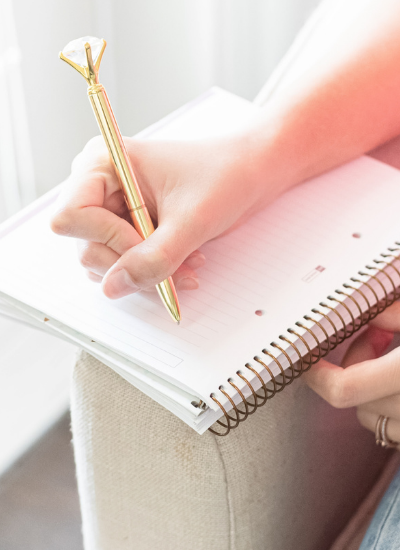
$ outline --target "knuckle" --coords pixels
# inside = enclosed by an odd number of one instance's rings
[[[95,257],[94,253],[93,246],[91,246],[91,243],[86,243],[85,245],[79,248],[78,253],[79,260],[81,264],[84,268],[91,268],[94,264]]]
[[[68,209],[64,209],[55,213],[50,220],[50,224],[51,230],[55,233],[59,235],[70,235],[73,224],[73,217],[72,212]]]
[[[129,270],[130,275],[134,284],[142,289],[147,289],[161,282],[173,273],[173,263],[167,251],[159,247],[156,249],[150,250],[146,245],[136,250],[141,256],[135,255],[135,262],[138,267]]]
[[[89,161],[90,165],[95,164],[93,165],[101,164],[106,161],[108,161],[107,149],[101,136],[95,136],[88,141],[81,152],[73,159],[71,167],[71,171],[73,172],[86,169]]]
[[[98,135],[90,139],[85,146],[81,154],[88,156],[92,158],[103,160],[109,158],[106,146],[102,137],[102,136]]]
[[[159,283],[171,275],[175,271],[173,268],[173,263],[169,253],[164,247],[159,247],[151,253],[144,256],[144,270],[139,274],[141,286],[148,287],[155,283]]]
[[[86,144],[84,149],[96,149],[103,144],[103,140],[101,135],[97,135],[91,138],[90,138]]]
[[[115,250],[118,248],[118,244],[121,238],[121,234],[120,229],[121,229],[118,223],[116,223],[109,227],[109,228],[105,236],[103,244],[107,246],[113,250]]]
[[[343,376],[336,375],[332,380],[331,384],[328,391],[327,401],[335,408],[344,408],[349,407],[352,401],[353,393],[351,386],[347,384],[342,372],[339,373]]]

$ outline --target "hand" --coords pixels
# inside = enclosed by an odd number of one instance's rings
[[[177,289],[193,289],[199,287],[195,270],[205,262],[204,256],[197,251],[202,244],[226,231],[274,198],[281,190],[276,186],[267,186],[257,172],[255,163],[246,147],[246,140],[236,136],[196,142],[153,142],[124,138],[145,201],[156,228],[155,232],[143,242],[133,227],[107,150],[101,138],[92,139],[74,161],[71,175],[58,201],[57,211],[52,220],[52,228],[56,233],[80,239],[79,248],[80,260],[92,280],[102,282],[103,291],[110,298],[118,298],[136,291],[150,289],[173,273]]]
[[[309,372],[305,374],[307,384],[334,407],[343,408],[356,406],[358,419],[363,426],[374,432],[378,417],[382,415],[389,417],[387,432],[389,439],[400,442],[400,347],[380,357],[392,340],[394,332],[400,332],[400,302],[396,302],[372,322],[367,330],[352,343],[343,361],[343,366],[339,367],[322,360],[311,368]]]

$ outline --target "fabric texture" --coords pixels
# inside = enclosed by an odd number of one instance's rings
[[[85,550],[184,550],[319,550],[328,549],[372,486],[388,456],[375,446],[373,436],[359,426],[353,410],[334,410],[298,380],[269,402],[228,437],[220,438],[209,433],[199,436],[173,415],[133,387],[111,370],[86,353],[82,354],[75,367],[72,396],[72,422],[78,481],[82,510]]]

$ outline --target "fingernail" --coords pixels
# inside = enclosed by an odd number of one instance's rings
[[[189,257],[189,258],[193,258],[200,259],[204,261],[205,259],[205,258],[204,254],[199,251],[194,251]]]
[[[123,268],[122,268],[110,274],[110,276],[106,278],[107,295],[112,298],[119,298],[138,291],[139,287],[133,282],[128,272]]]
[[[186,259],[185,264],[193,269],[195,269],[204,265],[206,259],[204,255],[202,253],[198,252],[199,253],[194,253]]]
[[[184,290],[193,290],[199,288],[199,282],[197,278],[189,277],[188,277],[179,281],[178,285],[177,285],[179,289]]]

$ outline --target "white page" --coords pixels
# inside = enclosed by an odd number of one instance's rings
[[[208,395],[214,391],[264,347],[301,317],[393,242],[400,233],[395,210],[400,197],[400,177],[397,171],[371,159],[363,158],[322,176],[291,191],[236,231],[203,247],[207,260],[206,266],[199,270],[201,285],[199,290],[178,293],[184,318],[179,328],[172,323],[157,297],[135,295],[111,302],[102,295],[99,287],[88,280],[77,262],[74,241],[53,235],[48,227],[51,205],[0,240],[0,290],[27,304],[124,356],[129,358],[175,384],[200,396],[215,408]],[[168,125],[157,125],[152,137],[195,138],[197,127],[201,136],[221,132],[253,115],[255,107],[229,94],[215,92],[188,110],[181,111],[180,117],[169,119]],[[303,281],[318,265],[326,269],[310,283]],[[259,308],[266,312],[261,318],[254,314]],[[363,238],[355,239],[350,235],[359,231]]]

